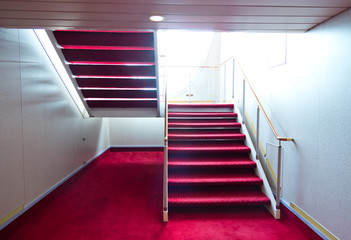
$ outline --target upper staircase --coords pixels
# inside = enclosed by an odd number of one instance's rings
[[[157,73],[156,49],[154,32],[137,32],[129,31],[125,32],[117,31],[92,31],[70,30],[56,30],[50,33],[51,39],[57,47],[57,51],[62,61],[66,64],[66,68],[90,116],[101,117],[152,117],[159,116],[159,99]]]
[[[233,111],[234,104],[168,104],[168,207],[197,206],[207,207],[220,206],[271,205],[271,200],[262,192],[264,182],[262,178],[257,175],[257,163],[251,157],[251,150],[246,143],[246,136],[242,132],[242,125],[237,120],[237,114]]]

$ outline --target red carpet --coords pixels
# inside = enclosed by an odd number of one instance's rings
[[[0,240],[118,240],[144,240],[166,239],[175,240],[205,240],[209,239],[232,240],[247,240],[258,239],[262,240],[291,239],[305,240],[312,239],[320,239],[309,230],[297,228],[291,219],[291,215],[286,215],[283,211],[281,220],[275,220],[264,207],[236,207],[229,209],[216,208],[205,212],[200,208],[183,208],[170,212],[170,220],[167,224],[162,222],[162,168],[163,152],[125,152],[121,153],[108,151],[83,170],[54,191],[2,231],[0,233]]]
[[[259,205],[270,205],[270,200],[261,191],[260,187],[263,183],[262,179],[255,175],[254,170],[256,166],[255,162],[251,160],[249,154],[252,150],[245,145],[246,136],[241,133],[241,124],[236,121],[237,116],[233,111],[234,106],[231,104],[169,104],[170,113],[168,126],[169,152],[169,177],[168,181],[169,193],[169,206],[236,206]],[[172,112],[174,108],[176,112]]]

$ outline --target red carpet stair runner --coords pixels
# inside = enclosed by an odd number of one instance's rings
[[[169,194],[168,203],[170,208],[174,207],[189,206],[193,207],[222,206],[265,205],[269,205],[271,200],[262,193],[260,187],[263,183],[262,179],[255,175],[254,170],[257,164],[249,158],[250,148],[245,145],[245,135],[241,133],[241,124],[236,121],[237,114],[233,112],[233,104],[169,104],[168,126],[169,132],[168,188]]]

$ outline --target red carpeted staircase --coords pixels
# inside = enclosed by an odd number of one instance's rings
[[[168,138],[169,142],[168,149],[168,203],[170,208],[184,206],[231,206],[254,205],[270,205],[270,200],[261,192],[262,179],[255,174],[256,163],[250,159],[250,148],[245,145],[246,136],[241,133],[241,124],[236,121],[237,114],[232,112],[234,107],[232,104],[169,104],[168,125]]]
[[[88,111],[90,116],[101,117],[152,117],[159,116],[159,101],[157,71],[155,32],[151,31],[103,31],[81,30],[56,30],[51,33],[51,39],[56,47],[61,60],[65,63],[66,69],[83,103]]]

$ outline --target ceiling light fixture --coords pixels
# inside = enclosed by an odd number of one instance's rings
[[[149,17],[149,20],[155,22],[161,22],[165,20],[165,17],[160,15],[153,15]]]

